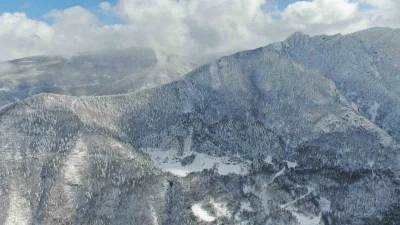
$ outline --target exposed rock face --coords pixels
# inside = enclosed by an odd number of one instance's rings
[[[298,33],[283,42],[222,58],[195,70],[177,81],[158,87],[124,95],[92,97],[75,97],[43,94],[3,108],[0,112],[0,153],[2,162],[0,168],[0,222],[7,224],[276,224],[300,225],[339,224],[395,224],[399,221],[400,183],[399,148],[396,133],[389,129],[388,114],[396,115],[395,108],[382,112],[380,107],[375,118],[362,108],[362,102],[375,101],[381,105],[384,98],[396,107],[398,93],[393,86],[398,72],[389,59],[377,57],[370,46],[353,37],[323,36],[312,38]],[[381,78],[367,73],[372,67]],[[350,91],[357,93],[354,98]]]
[[[0,63],[0,106],[13,102],[26,99],[28,97],[41,93],[52,93],[78,96],[91,95],[100,95],[121,94],[138,91],[171,82],[181,77],[195,68],[195,64],[183,57],[171,54],[163,53],[152,49],[142,48],[132,48],[128,49],[83,53],[69,57],[59,56],[43,56],[24,58],[2,63]]]

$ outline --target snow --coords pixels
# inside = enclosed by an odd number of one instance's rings
[[[272,156],[268,155],[264,160],[264,162],[269,164],[273,164],[272,160]]]
[[[218,164],[218,173],[221,175],[227,175],[231,173],[235,174],[244,175],[248,173],[247,168],[242,165],[236,164],[238,165],[231,165],[233,164],[227,165],[229,164],[223,164],[223,162],[220,164]]]
[[[318,225],[320,224],[321,216],[311,216],[301,212],[297,211],[291,211],[292,215],[295,216],[299,224],[300,225]]]
[[[231,214],[228,209],[226,203],[224,203],[216,202],[213,198],[212,200],[211,198],[210,203],[212,206],[213,214],[217,215],[216,216],[210,215],[210,213],[206,211],[203,207],[203,203],[198,203],[194,204],[191,208],[194,215],[203,221],[208,222],[212,222],[218,218],[223,217],[231,217]]]
[[[82,175],[81,175],[84,170],[86,170],[87,164],[87,148],[83,141],[84,140],[78,140],[74,148],[71,153],[67,158],[61,171],[63,179],[68,183],[75,184],[80,184],[81,182]]]
[[[307,187],[309,186],[305,187],[307,188],[307,193],[292,201],[281,205],[280,207],[283,209],[290,208],[290,206],[294,204],[298,201],[305,198],[307,196],[312,192],[316,190],[315,189],[311,187]]]
[[[193,128],[190,128],[190,132],[189,136],[185,138],[184,143],[184,151],[186,152],[190,152],[191,150],[192,142],[193,132]]]
[[[248,185],[244,185],[243,188],[243,192],[244,194],[248,194],[253,193],[253,191],[252,187],[251,187]]]
[[[283,175],[285,171],[285,168],[283,168],[283,169],[275,174],[272,178],[268,184],[268,185],[273,183],[276,178]]]
[[[369,167],[373,168],[372,167],[374,166],[375,162],[374,160],[369,160],[368,163]]]
[[[152,225],[153,224],[154,225],[158,225],[159,223],[156,210],[155,209],[153,204],[150,205],[150,210],[153,221]]]
[[[297,221],[298,221],[299,225],[319,225],[322,217],[320,212],[320,214],[316,215],[318,216],[306,213],[299,210],[294,207],[294,204],[301,199],[303,199],[312,192],[316,190],[315,189],[311,187],[307,187],[307,193],[295,200],[287,203],[280,206],[282,209],[285,209],[291,212],[294,217],[296,217]],[[332,202],[325,198],[320,197],[319,201],[319,205],[320,205],[321,212],[327,212],[331,211],[331,203]]]
[[[373,104],[368,111],[368,113],[369,113],[371,117],[371,120],[374,124],[375,123],[376,119],[378,116],[379,115],[378,112],[380,106],[381,105],[377,102],[375,100]]]
[[[327,212],[331,211],[331,201],[327,200],[329,199],[324,198],[320,198],[319,203],[320,207],[322,212]]]
[[[241,204],[240,211],[242,212],[244,211],[253,212],[253,208],[251,207],[251,203],[248,201],[244,201],[246,202],[241,202]]]
[[[391,149],[383,149],[374,143],[377,135],[385,133],[363,117],[364,113],[355,111],[348,117],[341,117],[350,110],[345,102],[333,102],[325,81],[318,78],[317,69],[313,72],[299,66],[290,57],[261,50],[262,54],[242,53],[226,61],[233,64],[225,68],[215,68],[215,73],[209,71],[207,66],[176,83],[141,93],[114,97],[93,97],[71,98],[55,96],[53,100],[43,100],[47,95],[43,95],[3,111],[1,126],[2,149],[20,154],[34,151],[33,144],[38,144],[38,152],[53,145],[55,139],[46,132],[47,124],[56,130],[65,128],[58,125],[66,125],[66,131],[75,131],[75,125],[68,124],[69,116],[78,116],[79,130],[72,133],[82,133],[84,139],[97,135],[102,139],[117,137],[122,143],[113,142],[110,149],[104,143],[105,156],[119,154],[118,149],[126,145],[136,160],[129,162],[117,160],[97,160],[85,155],[94,151],[97,145],[88,144],[86,150],[84,144],[77,144],[73,150],[62,156],[63,164],[59,165],[59,161],[54,162],[54,169],[62,168],[54,186],[71,186],[71,195],[58,194],[58,189],[49,190],[49,207],[37,208],[31,215],[47,213],[47,208],[65,214],[68,219],[76,215],[76,208],[66,211],[66,206],[76,206],[64,201],[84,197],[85,192],[80,186],[64,185],[64,181],[75,183],[82,182],[82,174],[92,175],[97,172],[113,176],[115,171],[117,175],[110,186],[105,179],[92,180],[94,185],[107,185],[98,196],[93,192],[88,193],[94,203],[107,203],[105,207],[92,211],[97,215],[116,208],[113,198],[121,196],[119,189],[125,190],[126,182],[119,182],[127,176],[136,175],[131,180],[141,179],[141,187],[148,187],[155,183],[160,184],[143,191],[145,206],[129,212],[134,217],[144,215],[150,223],[158,224],[158,220],[180,216],[173,209],[168,216],[157,202],[168,201],[177,193],[171,188],[160,170],[154,170],[155,166],[179,176],[186,176],[190,173],[212,168],[215,174],[196,174],[195,181],[188,179],[178,179],[177,183],[184,188],[182,197],[188,201],[190,209],[177,212],[182,215],[188,212],[204,224],[208,221],[220,222],[218,217],[236,213],[223,222],[227,224],[237,224],[230,220],[237,214],[251,220],[250,224],[260,224],[266,222],[264,218],[272,214],[271,224],[289,220],[288,215],[293,214],[301,224],[316,224],[322,215],[303,199],[306,189],[300,189],[291,196],[275,183],[298,165],[290,151],[301,144],[332,151],[352,151],[342,157],[332,157],[327,153],[325,159],[340,169],[357,170],[362,163],[377,163],[376,167],[395,166],[396,152]],[[337,199],[352,195],[349,202],[338,202],[338,207],[343,209],[343,220],[352,219],[352,213],[368,218],[375,209],[385,207],[378,204],[370,204],[362,199],[370,198],[377,202],[393,195],[390,181],[377,185],[367,177],[364,185],[372,190],[355,195],[357,187],[352,185],[342,193],[316,192],[314,196],[338,194]],[[273,165],[274,172],[253,170],[250,177],[235,177],[231,179],[217,175],[246,174],[248,164],[239,158],[243,156],[257,159],[262,156],[266,164],[280,164],[284,158],[287,169]],[[7,193],[14,218],[23,218],[21,207],[27,205],[22,199],[28,191],[21,191],[15,186]],[[324,183],[335,181],[320,179],[319,174],[307,173],[305,180],[293,179],[288,181],[291,187],[297,188],[301,185],[315,185],[315,190],[320,190]],[[387,103],[380,98],[367,96],[358,103],[364,109],[374,104],[374,99],[383,105],[374,111],[375,119],[387,114],[384,107]],[[158,149],[145,149],[150,157],[137,153],[133,146],[181,146],[184,136],[183,148],[178,150]],[[236,157],[220,157],[194,152],[194,146],[205,151],[229,154],[241,153]],[[195,133],[210,129],[209,133],[202,133],[196,143],[191,143],[193,132],[188,135],[189,126],[197,127]],[[319,203],[322,213],[331,210],[331,201],[321,198]],[[47,190],[34,182],[33,196]],[[221,187],[202,190],[209,185],[210,179],[219,183]],[[198,203],[199,198],[208,199],[213,197],[221,202]],[[323,168],[319,168],[319,163],[310,165],[310,169],[331,169],[324,161]],[[183,167],[182,160],[193,154],[193,161]],[[320,159],[310,151],[300,158]],[[42,161],[30,165],[39,172],[42,167]],[[4,171],[8,177],[9,169],[17,168],[19,163],[6,162],[13,166]],[[93,171],[86,165],[99,164],[100,171]],[[378,160],[385,150],[390,157],[385,161]],[[126,209],[135,208],[132,201],[124,201]],[[372,140],[364,145],[360,141],[364,135]],[[187,112],[190,117],[181,121],[182,112]],[[310,65],[320,61],[331,62],[331,60],[309,60]],[[323,106],[315,105],[313,101],[320,103],[325,99],[327,104]],[[11,171],[15,179],[25,179],[18,176],[17,171]],[[210,91],[212,85],[221,85],[220,89]],[[241,212],[256,211],[256,217]],[[274,188],[264,187],[268,182],[273,183]],[[148,202],[148,196],[154,196],[155,202]],[[248,194],[250,201],[241,197],[243,193]],[[13,180],[7,181],[4,186],[10,186]],[[318,121],[315,133],[310,133]],[[254,108],[256,114],[247,113]],[[16,158],[28,158],[16,154]],[[219,83],[212,84],[214,77]],[[44,143],[35,142],[36,137]],[[35,111],[28,114],[25,109]],[[62,130],[56,134],[65,135]],[[349,99],[355,101],[359,96]],[[356,90],[363,94],[365,90]],[[345,137],[345,143],[339,143]],[[254,97],[258,104],[253,104]],[[147,124],[141,128],[142,122]]]
[[[318,133],[329,133],[337,131],[342,127],[343,127],[343,122],[336,116],[332,114],[329,114],[320,120],[315,126],[313,130],[313,132]]]
[[[359,110],[358,106],[356,106],[358,105],[353,102],[352,103],[351,101],[350,106],[354,111],[358,112]]]
[[[184,177],[193,172],[200,172],[206,169],[211,169],[215,167],[220,175],[236,174],[240,175],[244,175],[248,174],[248,166],[249,162],[236,162],[228,157],[215,157],[200,153],[187,152],[187,153],[181,156],[177,156],[177,151],[173,150],[169,150],[153,149],[147,148],[149,149],[141,149],[150,155],[153,161],[157,167],[164,171],[169,172],[175,175],[180,177]],[[181,160],[186,157],[191,155],[195,155],[195,159],[191,164],[184,166],[181,164]]]
[[[214,200],[211,200],[211,204],[212,204],[218,217],[230,217],[230,213],[228,209],[226,204],[224,203],[215,202]]]
[[[7,92],[11,91],[11,89],[7,87],[1,87],[0,90],[0,92]]]
[[[286,160],[283,162],[286,162],[289,169],[294,168],[296,168],[298,166],[297,162],[294,162]],[[268,155],[264,160],[264,162],[268,164],[272,164],[273,166],[274,162],[273,164],[273,160],[272,156]]]
[[[297,162],[285,161],[287,164],[289,169],[294,168],[296,168],[298,166]]]
[[[307,186],[307,193],[301,196],[293,201],[287,203],[280,206],[281,209],[285,209],[291,212],[294,217],[296,217],[297,221],[298,221],[299,225],[319,225],[322,216],[320,214],[317,216],[308,214],[299,210],[294,207],[295,203],[300,200],[305,198],[307,196],[312,192],[316,190],[315,189]],[[325,212],[326,211],[330,211],[331,206],[331,202],[327,199],[321,198],[319,201],[321,207],[321,211]]]
[[[22,193],[20,193],[20,188],[16,187],[18,186],[14,184],[11,185],[11,190],[9,194],[9,208],[7,214],[8,215],[5,224],[10,225],[28,225],[32,214],[30,207],[29,201],[23,197]]]
[[[196,204],[192,206],[191,209],[194,215],[203,221],[208,222],[213,222],[216,218],[212,216],[206,211],[202,208],[201,204]]]

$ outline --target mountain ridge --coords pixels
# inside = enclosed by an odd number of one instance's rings
[[[30,96],[41,93],[53,93],[73,95],[77,96],[88,95],[95,95],[118,94],[126,93],[152,87],[173,81],[183,75],[195,68],[195,64],[181,56],[165,53],[147,48],[129,48],[129,49],[101,51],[82,53],[66,57],[64,56],[41,56],[25,58],[4,62],[0,66],[0,106],[12,102],[22,100]]]
[[[341,73],[325,73],[314,52],[301,53],[298,41],[309,50],[317,43],[325,43],[320,36],[314,39],[296,34],[295,45],[289,41],[239,53],[213,61],[168,84],[134,93],[113,96],[79,97],[42,94],[0,109],[0,153],[7,168],[1,167],[0,199],[7,199],[0,220],[12,223],[18,215],[27,224],[75,223],[80,224],[127,224],[137,221],[143,224],[289,224],[297,225],[330,224],[394,224],[398,216],[400,160],[398,143],[384,128],[373,123],[367,113],[352,104],[346,86],[341,86],[330,79]],[[329,49],[339,40],[345,54],[331,56],[330,61],[339,67],[337,71],[345,71],[350,64],[340,64],[343,57],[351,59],[353,52],[363,52],[355,62],[361,66],[371,64],[371,53],[365,54],[365,45],[358,44],[348,49],[357,41],[341,36],[336,36],[318,48]],[[378,73],[394,72],[378,65]],[[196,160],[203,160],[203,164],[198,164]],[[232,173],[224,173],[227,167]],[[359,85],[360,89],[370,86]]]

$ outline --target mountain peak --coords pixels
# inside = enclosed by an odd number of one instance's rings
[[[293,40],[300,39],[309,38],[311,37],[307,34],[301,31],[298,31],[289,36],[286,40]]]

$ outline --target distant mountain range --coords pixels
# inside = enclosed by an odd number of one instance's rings
[[[224,57],[202,66],[181,77],[179,76],[195,65],[177,55],[158,62],[155,53],[150,50],[89,54],[61,60],[60,67],[51,67],[49,58],[44,58],[45,71],[53,71],[51,76],[35,75],[39,69],[27,69],[2,78],[14,81],[31,83],[46,81],[53,87],[60,84],[75,86],[62,92],[46,91],[74,95],[104,95],[100,96],[73,96],[50,94],[40,94],[19,102],[4,106],[0,112],[0,224],[265,224],[270,225],[397,224],[400,219],[400,151],[398,143],[400,136],[400,106],[399,97],[400,71],[395,51],[390,52],[389,41],[377,40],[377,36],[390,40],[400,40],[399,30],[377,28],[348,35],[320,36],[313,37],[297,32],[285,41]],[[85,87],[80,93],[77,84],[89,84],[89,76],[113,73],[120,70],[121,77],[109,85],[106,77],[99,79],[103,91],[99,92]],[[9,94],[13,90],[29,90],[33,87],[7,86],[3,84],[4,92]],[[168,79],[160,81],[159,71],[169,71]],[[10,62],[23,69],[27,59]],[[90,73],[85,73],[85,60],[91,62]],[[139,76],[148,81],[148,74],[152,74],[150,85],[140,81]],[[128,60],[131,54],[136,55],[135,60]]]
[[[131,48],[129,49],[104,51],[83,53],[71,56],[41,56],[25,58],[5,62],[0,64],[0,106],[9,103],[22,100],[34,95],[41,93],[51,93],[76,96],[122,94],[141,90],[158,86],[175,80],[189,72],[195,68],[195,64],[185,57],[161,52],[146,48]]]

